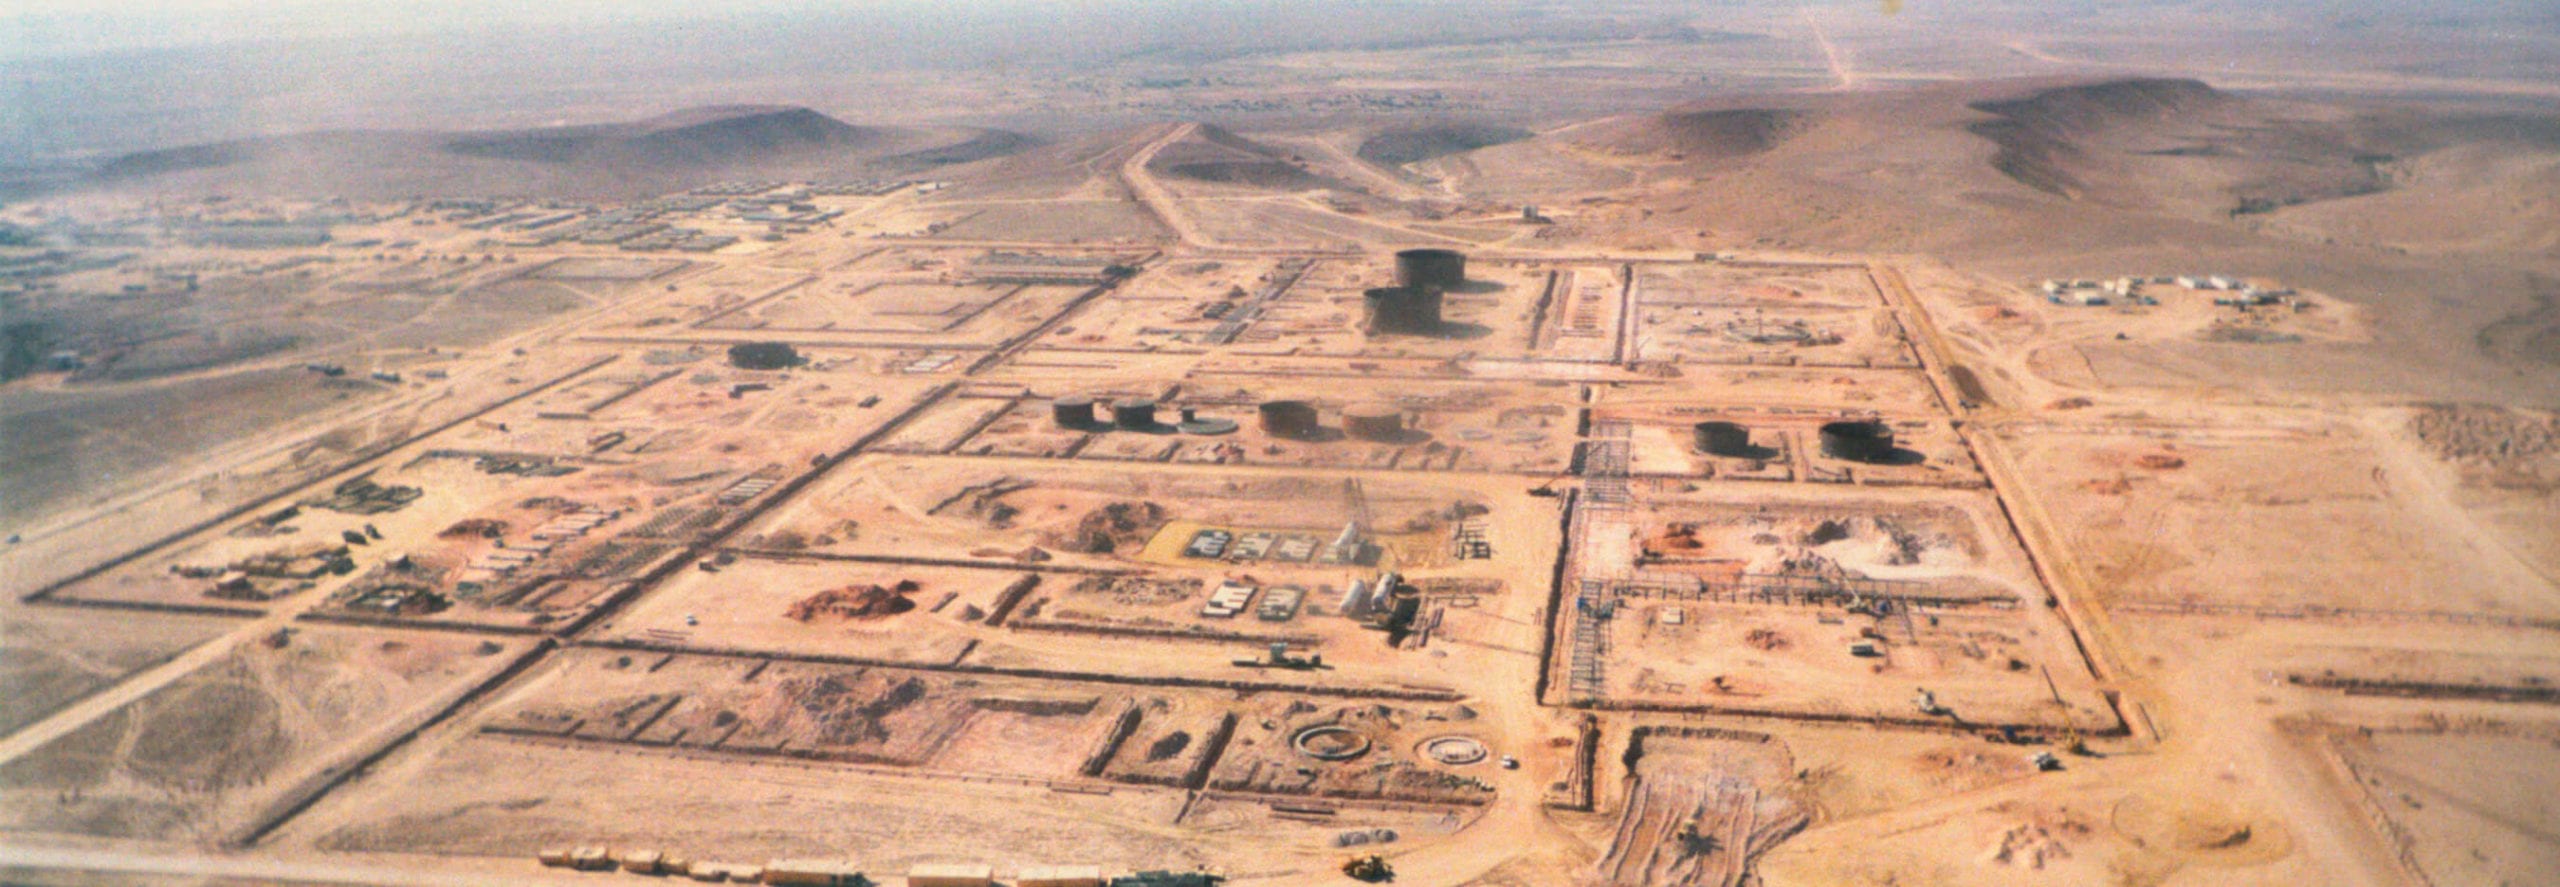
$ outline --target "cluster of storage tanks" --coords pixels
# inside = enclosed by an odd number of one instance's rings
[[[1894,431],[1883,422],[1864,420],[1845,420],[1823,424],[1818,431],[1820,450],[1825,457],[1857,462],[1880,463],[1893,461],[1897,452]],[[1751,444],[1748,428],[1738,423],[1727,421],[1703,421],[1692,426],[1693,444],[1697,450],[1712,455],[1732,457],[1750,457],[1758,452]]]
[[[1316,439],[1324,433],[1318,408],[1311,402],[1300,400],[1272,400],[1260,404],[1258,410],[1262,429],[1270,436],[1287,439]],[[1354,405],[1341,412],[1344,435],[1356,439],[1384,442],[1400,442],[1405,434],[1405,416],[1402,410],[1386,405]]]
[[[1059,428],[1084,431],[1110,430],[1161,431],[1166,427],[1158,417],[1158,403],[1143,398],[1110,402],[1107,422],[1097,415],[1097,400],[1083,395],[1068,395],[1051,400],[1053,420]],[[1301,400],[1271,400],[1257,406],[1261,428],[1273,438],[1315,440],[1325,435],[1320,412],[1312,402]],[[1402,442],[1406,433],[1405,411],[1388,405],[1355,405],[1340,412],[1344,435],[1356,439],[1384,442]],[[1234,430],[1233,421],[1198,417],[1191,408],[1183,408],[1176,429],[1198,433],[1222,433]]]
[[[1088,431],[1111,429],[1157,432],[1166,430],[1167,425],[1159,420],[1157,403],[1149,399],[1118,400],[1110,404],[1108,421],[1101,420],[1096,413],[1097,402],[1093,398],[1080,395],[1068,395],[1051,400],[1053,420],[1059,428]],[[1198,417],[1189,407],[1180,411],[1180,420],[1171,427],[1190,434],[1222,434],[1235,431],[1235,424],[1228,420]]]
[[[1433,335],[1443,330],[1441,317],[1445,293],[1462,285],[1466,278],[1466,257],[1462,253],[1444,249],[1408,249],[1397,253],[1395,259],[1395,286],[1367,289],[1364,294],[1367,332],[1374,335]]]

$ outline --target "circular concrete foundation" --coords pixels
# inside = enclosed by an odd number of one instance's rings
[[[1426,739],[1417,749],[1419,754],[1443,765],[1460,766],[1481,762],[1489,756],[1489,751],[1483,743],[1471,737],[1455,735]]]
[[[1294,749],[1309,757],[1326,761],[1339,761],[1357,758],[1371,749],[1371,739],[1350,728],[1337,725],[1319,725],[1299,731],[1290,741]]]

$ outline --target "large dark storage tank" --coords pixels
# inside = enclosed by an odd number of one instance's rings
[[[1266,433],[1276,437],[1302,439],[1315,437],[1320,429],[1318,410],[1310,402],[1293,400],[1276,400],[1262,403],[1259,407],[1261,426]]]
[[[1890,427],[1881,422],[1871,421],[1840,421],[1824,424],[1819,430],[1820,448],[1824,455],[1834,458],[1863,462],[1885,462],[1890,460],[1895,451],[1894,434]]]
[[[1151,430],[1157,427],[1156,414],[1156,403],[1151,400],[1131,400],[1116,402],[1113,407],[1114,424],[1120,428],[1132,430]]]
[[[1080,395],[1070,395],[1053,400],[1052,405],[1054,423],[1062,428],[1083,430],[1095,426],[1094,402],[1092,398]]]
[[[1418,248],[1400,251],[1396,255],[1396,281],[1399,286],[1449,290],[1458,288],[1465,280],[1466,258],[1464,254],[1453,250],[1430,248]]]
[[[1701,451],[1713,455],[1735,457],[1748,455],[1752,452],[1748,430],[1740,424],[1728,421],[1704,421],[1693,425],[1694,446]]]
[[[1441,331],[1442,293],[1436,288],[1399,287],[1372,288],[1365,291],[1364,303],[1367,311],[1367,332],[1373,335],[1432,335]]]

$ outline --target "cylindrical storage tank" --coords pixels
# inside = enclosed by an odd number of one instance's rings
[[[1744,456],[1750,453],[1750,438],[1748,430],[1740,424],[1728,421],[1704,421],[1693,425],[1694,446],[1707,454],[1723,456]]]
[[[1820,448],[1824,455],[1834,458],[1863,462],[1887,462],[1895,451],[1893,431],[1882,422],[1868,421],[1838,421],[1824,424],[1819,430]]]
[[[1157,426],[1155,401],[1142,399],[1115,402],[1112,408],[1113,421],[1116,426],[1123,429],[1142,430],[1152,429]]]
[[[1447,290],[1456,288],[1465,281],[1466,258],[1464,254],[1448,249],[1419,248],[1400,251],[1396,255],[1396,281],[1399,286]]]
[[[1403,433],[1403,414],[1400,410],[1384,406],[1357,406],[1344,410],[1343,415],[1344,432],[1351,437],[1364,440],[1393,442],[1401,438]]]
[[[1094,401],[1089,397],[1078,395],[1056,398],[1052,403],[1053,417],[1055,424],[1062,428],[1077,429],[1090,428],[1094,423]]]
[[[1368,289],[1363,293],[1367,316],[1367,331],[1372,334],[1395,334],[1430,335],[1439,332],[1441,326],[1442,292],[1432,288],[1400,286]]]
[[[1318,411],[1310,402],[1293,400],[1276,400],[1262,403],[1259,407],[1261,426],[1268,435],[1286,438],[1309,438],[1315,436],[1320,428]]]

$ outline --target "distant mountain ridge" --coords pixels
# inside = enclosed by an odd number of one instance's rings
[[[132,153],[100,165],[82,184],[108,188],[148,181],[155,188],[372,196],[508,194],[592,198],[621,198],[679,189],[723,177],[766,176],[853,178],[877,167],[924,167],[1008,153],[1031,143],[1017,134],[975,129],[867,127],[852,125],[803,106],[724,105],[687,109],[638,121],[479,132],[339,130],[259,138]]]

